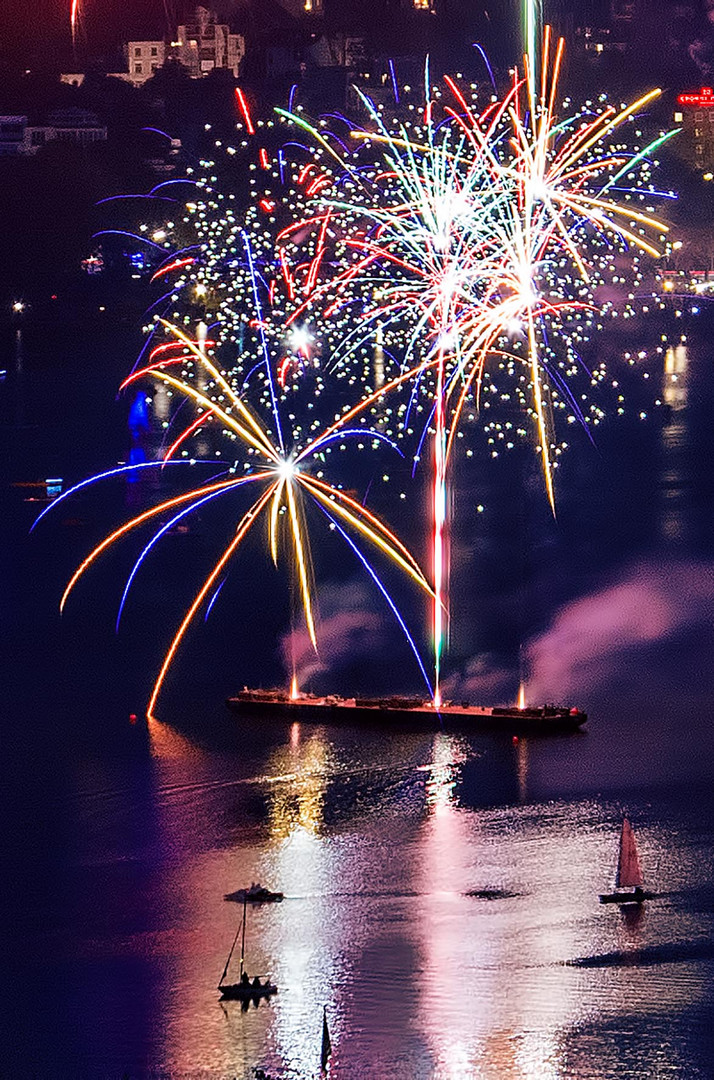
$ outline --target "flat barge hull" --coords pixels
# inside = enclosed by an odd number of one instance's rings
[[[388,703],[365,703],[357,699],[314,698],[302,697],[296,699],[245,692],[227,700],[228,708],[240,714],[293,722],[303,722],[336,725],[366,725],[431,730],[442,727],[467,731],[499,731],[509,734],[561,734],[580,730],[587,719],[587,714],[579,710],[549,706],[523,709],[497,708],[493,709],[449,704],[437,711],[429,705],[403,706]]]

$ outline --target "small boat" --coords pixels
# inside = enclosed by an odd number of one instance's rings
[[[285,898],[283,892],[274,892],[261,885],[260,883],[252,883],[249,888],[240,889],[224,895],[224,899],[228,901],[256,903],[263,903],[280,902]]]
[[[601,904],[614,903],[622,905],[633,904],[641,904],[644,900],[654,899],[654,894],[644,890],[644,883],[637,850],[633,828],[628,819],[624,817],[621,832],[618,863],[615,882],[615,891],[608,894],[603,894],[598,897]]]
[[[256,1002],[261,998],[266,998],[277,993],[277,986],[271,982],[270,978],[265,976],[261,977],[257,976],[251,979],[244,968],[247,902],[244,898],[243,905],[243,917],[232,944],[218,987],[222,1000],[239,1000],[247,1004],[252,1000]],[[241,951],[239,980],[235,983],[224,983],[239,934],[241,934]]]

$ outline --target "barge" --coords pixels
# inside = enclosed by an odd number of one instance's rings
[[[269,690],[243,688],[236,696],[227,699],[227,705],[233,711],[241,714],[291,722],[311,722],[325,724],[364,724],[432,729],[442,727],[467,731],[501,731],[512,735],[578,732],[587,721],[587,714],[578,708],[552,705],[515,707],[511,706],[479,707],[466,703],[444,702],[438,710],[432,702],[414,697],[394,696],[378,698],[344,698],[332,695],[322,697],[303,693],[295,695],[279,689]]]

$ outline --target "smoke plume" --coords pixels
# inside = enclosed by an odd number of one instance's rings
[[[654,686],[664,676],[658,667],[678,668],[680,682],[686,666],[695,668],[708,648],[706,635],[697,631],[714,626],[714,566],[710,563],[664,559],[641,561],[622,572],[618,578],[594,592],[569,602],[556,613],[547,629],[529,642],[526,648],[527,696],[532,703],[584,701],[607,687],[646,685]],[[478,702],[512,701],[519,673],[488,656],[473,659],[460,677],[452,679],[447,689],[449,696]],[[696,639],[669,665],[653,661],[652,653],[688,634]]]
[[[328,670],[334,672],[363,658],[373,657],[388,644],[382,617],[373,610],[374,600],[366,586],[358,582],[322,586],[320,592],[320,616],[318,626],[318,654],[314,649],[305,627],[285,633],[281,639],[281,651],[285,669],[291,673],[294,665],[300,687],[314,675]]]

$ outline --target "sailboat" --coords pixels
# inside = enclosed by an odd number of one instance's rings
[[[256,975],[252,981],[244,969],[247,902],[244,897],[242,922],[237,931],[230,950],[218,987],[222,999],[240,1000],[247,1002],[253,999],[268,997],[278,992],[277,988],[267,976],[262,979]],[[241,937],[241,949],[239,981],[235,983],[224,983],[239,934]]]
[[[637,850],[633,828],[628,819],[624,817],[620,840],[619,853],[614,892],[598,896],[600,903],[640,904],[645,900],[652,899],[654,894],[645,891],[643,887],[644,883]]]

